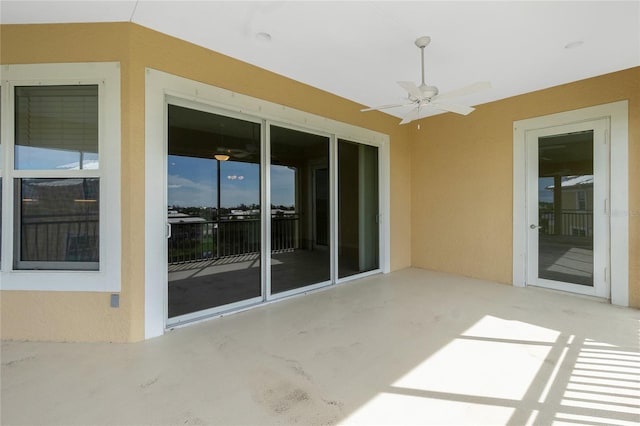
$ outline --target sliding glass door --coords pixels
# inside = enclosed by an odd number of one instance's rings
[[[168,318],[181,317],[223,306],[231,308],[239,303],[262,300],[261,270],[260,266],[261,234],[260,176],[261,124],[182,107],[168,105],[167,218],[170,234],[168,241]]]
[[[379,238],[378,153],[377,147],[339,140],[338,147],[338,277],[342,278],[369,271],[379,269]]]
[[[271,293],[275,294],[290,291],[311,285],[331,281],[330,253],[328,241],[329,231],[329,141],[329,137],[276,126],[270,126],[270,140],[271,162],[270,168],[271,228]]]
[[[332,284],[340,279],[380,269],[378,148],[321,134],[271,124],[266,121],[190,107],[185,104],[168,105],[167,148],[167,255],[168,271],[167,294],[167,324],[172,325],[242,308],[251,305]],[[271,201],[268,209],[262,204],[267,200]]]

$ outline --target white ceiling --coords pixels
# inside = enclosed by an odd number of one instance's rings
[[[393,1],[332,1],[247,2],[243,1],[12,1],[0,0],[0,23],[40,23],[129,21],[189,41],[367,106],[402,102],[406,95],[395,81],[405,80],[420,83],[420,52],[413,42],[418,36],[429,35],[433,40],[425,50],[427,84],[437,85],[442,93],[479,81],[492,81],[493,89],[455,100],[460,103],[475,105],[640,65],[640,1],[523,2]],[[408,112],[405,107],[386,111],[399,117]],[[272,35],[270,42],[257,37],[262,32]],[[578,41],[584,44],[568,50],[566,45]],[[435,113],[426,108],[423,116]]]

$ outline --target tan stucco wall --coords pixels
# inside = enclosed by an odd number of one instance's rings
[[[433,116],[421,121],[421,130],[412,125],[412,266],[508,283],[512,282],[513,122],[519,120],[623,100],[629,100],[629,233],[630,251],[629,290],[631,306],[640,307],[640,166],[640,67],[626,70],[535,92],[479,106],[475,112],[465,117],[449,114]]]
[[[141,338],[140,325],[136,326],[130,318],[138,318],[137,312],[142,310],[143,305],[135,304],[132,295],[136,280],[142,276],[128,258],[133,254],[128,248],[127,239],[123,238],[122,265],[123,269],[120,308],[116,309],[110,308],[110,297],[108,293],[82,292],[36,292],[4,291],[0,292],[1,326],[0,331],[3,339],[49,340],[62,341],[128,341]],[[121,99],[123,117],[122,126],[122,139],[123,165],[128,156],[130,124],[126,117],[126,111],[130,94],[125,76],[129,51],[129,26],[125,24],[106,25],[0,25],[0,64],[13,64],[120,61],[123,69]],[[132,196],[129,186],[124,185],[122,191],[122,207],[129,212]],[[122,219],[123,236],[131,229],[131,221],[126,213]],[[129,176],[123,166],[122,180]]]
[[[0,25],[0,64],[14,64],[117,61],[121,63],[122,156],[121,161],[122,199],[122,284],[119,309],[109,308],[109,293],[0,291],[1,330],[2,339],[56,340],[61,341],[136,341],[144,338],[144,195],[144,156],[145,66],[326,117],[388,134],[391,141],[391,268],[395,270],[410,266],[410,173],[409,128],[397,126],[398,120],[377,112],[361,114],[359,105],[322,91],[222,55],[126,22],[103,24],[27,25]]]
[[[136,341],[144,337],[144,196],[144,104],[145,66],[387,134],[391,140],[391,268],[397,270],[411,265],[508,283],[511,279],[512,163],[512,123],[517,120],[629,98],[630,238],[630,303],[640,308],[640,167],[640,67],[484,105],[467,118],[446,114],[423,120],[420,131],[414,125],[398,126],[398,120],[378,112],[362,114],[354,103],[222,55],[132,24],[105,24],[39,25],[0,25],[0,64],[119,61],[122,68],[122,170],[122,284],[120,309],[110,308],[108,293],[1,291],[0,296],[1,337],[5,339],[108,341]]]

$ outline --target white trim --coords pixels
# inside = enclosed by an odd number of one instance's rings
[[[628,199],[629,195],[628,134],[628,100],[611,103],[514,122],[513,163],[513,285],[521,287],[526,286],[526,264],[527,242],[526,236],[527,222],[526,199],[526,180],[527,168],[525,144],[527,131],[574,123],[603,119],[609,119],[610,127],[609,141],[610,145],[610,161],[609,165],[610,177],[610,207],[609,211],[610,233],[610,296],[612,305],[629,306],[629,220]]]
[[[325,287],[329,287],[333,285],[331,280],[325,281],[291,289],[273,294],[271,296],[268,300],[271,301],[279,300],[291,297],[292,296],[300,294],[305,294],[308,292],[320,289]]]
[[[333,283],[337,283],[339,274],[338,267],[339,241],[339,231],[338,227],[339,221],[339,207],[338,192],[339,185],[338,144],[338,140],[335,135],[331,135],[328,161],[329,165],[329,200],[330,204],[328,213],[330,225],[329,230],[329,237],[328,245],[330,252],[330,263],[331,267],[330,278]]]
[[[121,239],[120,154],[121,150],[120,65],[117,61],[96,63],[34,64],[2,65],[0,73],[3,82],[2,107],[3,175],[3,185],[2,264],[0,283],[2,290],[65,291],[84,291],[119,292],[121,287]],[[13,179],[26,176],[33,177],[100,177],[100,265],[98,271],[87,271],[13,270],[13,192]],[[13,95],[15,86],[30,85],[62,85],[68,84],[97,84],[99,88],[99,170],[67,171],[38,171],[12,170],[14,127],[13,120],[14,108]]]
[[[596,206],[593,212],[593,287],[538,278],[539,252],[538,230],[527,229],[528,244],[527,263],[527,284],[540,286],[603,298],[609,298],[610,292],[609,283],[604,275],[604,271],[610,269],[609,258],[609,222],[608,214],[597,206],[603,206],[608,196],[609,188],[608,178],[609,155],[605,135],[608,131],[610,120],[601,118],[563,125],[527,130],[525,135],[527,148],[527,182],[528,186],[527,203],[538,198],[538,141],[540,137],[568,134],[593,130],[593,195]],[[526,224],[538,225],[538,202],[528,203],[527,210],[528,218]]]
[[[166,152],[165,107],[167,96],[178,98],[264,120],[265,124],[283,123],[288,128],[298,128],[306,132],[320,132],[343,139],[379,147],[381,232],[380,239],[381,264],[385,272],[389,271],[390,260],[389,239],[390,234],[389,209],[389,136],[384,134],[237,93],[148,68],[146,72],[145,107],[145,339],[163,334],[166,327],[166,289],[167,283],[166,256],[162,256],[166,249],[165,228],[166,216],[165,191],[157,189],[160,181],[166,189],[165,156]],[[307,292],[316,285],[300,289],[301,294]],[[263,239],[268,236],[268,227],[263,227]]]
[[[340,278],[336,281],[336,284],[342,284],[346,283],[350,281],[356,280],[367,277],[372,275],[376,275],[382,273],[383,273],[381,269],[375,269],[371,270],[360,273],[353,275],[347,276]]]
[[[271,160],[271,135],[269,122],[265,119],[261,128],[261,148],[262,155],[261,162],[262,166],[261,173],[261,187],[262,211],[261,220],[262,226],[261,249],[260,253],[261,259],[261,275],[264,293],[262,296],[264,302],[270,300],[271,290],[271,269],[266,265],[270,265],[271,259],[271,227],[272,223],[271,212]]]
[[[391,273],[391,245],[390,241],[391,236],[390,227],[390,188],[389,183],[391,178],[390,165],[390,148],[389,144],[384,144],[380,149],[379,163],[380,173],[380,182],[386,182],[386,184],[380,186],[380,210],[379,208],[381,230],[380,234],[381,268],[383,273]]]
[[[227,313],[232,312],[261,304],[263,300],[262,296],[258,296],[253,298],[231,303],[224,305],[185,314],[173,317],[167,319],[166,328],[170,329],[171,328],[179,327],[186,324],[197,322],[204,319],[208,319],[221,316]]]

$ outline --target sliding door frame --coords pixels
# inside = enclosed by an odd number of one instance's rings
[[[256,124],[264,128],[265,120],[248,115],[205,104],[195,101],[167,94],[164,101],[164,106],[166,117],[165,126],[167,130],[163,147],[165,159],[163,177],[165,211],[168,198],[167,190],[168,178],[168,168],[167,161],[169,153],[168,126],[168,107],[172,105],[210,114],[213,114]],[[209,318],[223,313],[236,311],[259,304],[266,300],[265,289],[261,282],[261,295],[250,298],[181,315],[169,318],[168,313],[169,308],[168,279],[168,272],[165,265],[166,276],[164,289],[165,294],[163,306],[165,311],[164,315],[166,319],[166,328],[171,328],[196,321],[205,318]],[[261,153],[260,172],[261,176],[260,187],[261,195],[260,200],[262,204],[264,186],[262,180],[263,158]],[[266,243],[265,234],[261,232],[261,238],[260,249],[262,254]],[[261,129],[260,142],[261,152],[265,149],[266,142]],[[260,269],[261,281],[263,276],[263,271],[266,267],[261,258]],[[168,247],[165,241],[164,247],[164,258],[168,260]],[[261,219],[264,211],[271,211],[261,204]],[[261,220],[261,226],[265,223]]]
[[[295,294],[308,293],[328,286],[373,274],[390,272],[390,176],[389,135],[312,114],[152,69],[146,68],[145,112],[145,266],[144,270],[145,292],[145,308],[144,317],[145,339],[161,335],[172,325],[167,322],[167,284],[166,209],[167,107],[169,99],[203,106],[195,108],[233,117],[255,122],[262,122],[261,133],[262,148],[261,175],[262,230],[261,271],[263,283],[263,300],[255,304],[238,306],[235,312]],[[329,211],[330,231],[331,273],[329,282],[303,287],[294,292],[283,292],[271,298],[270,265],[270,175],[270,138],[268,129],[270,124],[311,133],[329,136],[329,194],[332,206]],[[337,221],[338,217],[337,194],[337,139],[378,147],[380,235],[379,258],[379,269],[341,279],[337,278]],[[158,182],[162,182],[165,190],[157,191]],[[218,316],[226,313],[215,311],[211,316]]]

